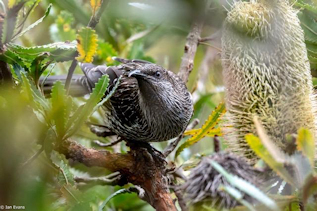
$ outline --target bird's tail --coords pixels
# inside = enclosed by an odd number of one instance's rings
[[[83,75],[73,75],[70,83],[69,94],[76,97],[83,96],[90,93],[90,90],[88,86],[86,85],[85,85],[84,81],[86,81],[86,77]],[[61,81],[64,85],[66,82],[67,75],[57,75],[55,76],[50,76],[46,78],[43,78],[41,77],[39,82],[45,95],[49,95],[53,86],[56,81]]]
[[[92,90],[95,86],[95,85],[102,76],[106,74],[109,76],[110,82],[110,86],[114,81],[118,77],[122,74],[122,71],[116,67],[108,67],[104,65],[95,66],[95,65],[88,63],[83,63],[79,65],[83,71],[84,75],[73,75],[70,84],[69,90],[69,94],[76,97],[83,96],[92,92]],[[40,86],[42,86],[45,95],[50,94],[52,87],[56,81],[60,81],[65,84],[67,75],[59,75],[57,76],[50,76],[46,78],[40,78]]]

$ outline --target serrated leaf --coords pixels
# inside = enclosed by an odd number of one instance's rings
[[[90,0],[90,4],[93,11],[93,16],[97,10],[98,10],[101,5],[102,0]]]
[[[90,63],[93,61],[93,57],[97,49],[97,35],[95,32],[95,31],[88,27],[84,27],[86,28],[82,28],[78,33],[77,38],[78,45],[77,43],[77,50],[79,54],[79,56],[75,58],[80,62],[89,63]]]
[[[107,198],[103,203],[99,206],[98,211],[103,211],[108,202],[113,198],[119,195],[127,193],[131,193],[132,192],[127,189],[121,189],[112,194],[108,197]]]
[[[255,199],[264,205],[270,210],[272,210],[276,211],[280,210],[276,203],[271,199],[267,196],[260,190],[256,187],[248,182],[236,176],[229,173],[220,165],[216,162],[214,161],[210,161],[210,163],[220,174],[224,176],[227,181],[233,186],[237,188]]]
[[[13,40],[14,40],[20,37],[30,30],[32,29],[40,23],[48,16],[52,6],[52,4],[49,4],[49,5],[44,14],[42,17],[32,24],[25,29],[23,31],[16,35],[15,36]]]
[[[56,127],[56,131],[58,136],[61,141],[64,136],[66,131],[65,132],[67,120],[70,117],[68,116],[71,104],[69,104],[70,98],[71,97],[67,96],[66,91],[62,82],[58,81],[53,85],[51,95],[52,110],[51,111],[51,116],[55,123]]]
[[[283,163],[276,161],[262,143],[260,139],[252,134],[247,134],[245,137],[246,140],[249,146],[256,154],[258,156],[267,164],[272,169],[282,178],[287,182],[292,185],[296,187],[295,182],[294,184],[293,179],[286,169],[284,167]]]
[[[312,167],[314,166],[315,148],[315,140],[314,142],[313,134],[307,129],[302,128],[300,129],[299,129],[297,138],[296,142],[297,144],[297,148],[300,152],[301,150],[304,156],[305,155],[309,160]]]
[[[74,58],[76,54],[76,43],[74,42],[68,43],[70,42],[55,42],[57,43],[52,43],[47,45],[31,47],[24,47],[19,45],[13,44],[9,44],[8,46],[9,52],[15,53],[14,54],[14,58],[16,61],[16,57],[20,58],[19,55],[20,55],[26,60],[30,62],[41,55],[47,53],[47,59],[53,61],[57,62],[61,62],[74,59]],[[4,54],[6,55],[8,51]]]
[[[8,49],[3,53],[5,54],[0,54],[0,59],[1,61],[5,61],[6,63],[14,65],[15,64],[17,64],[23,67],[25,67],[30,66],[31,62],[21,58],[18,54],[14,52],[9,49]]]
[[[49,110],[50,108],[47,101],[44,96],[40,93],[38,89],[36,89],[35,85],[30,82],[26,75],[22,72],[21,71],[22,85],[22,92],[24,93],[27,98],[26,98],[28,101],[33,107],[35,109],[39,111],[44,113],[44,112]]]
[[[71,136],[77,132],[78,130],[91,114],[93,111],[98,102],[100,102],[100,101],[106,92],[109,83],[109,79],[108,75],[105,75],[100,78],[88,100],[83,106],[79,107],[72,117],[69,121],[69,123],[67,126],[69,129],[65,138],[67,138]]]
[[[220,119],[223,115],[225,112],[225,107],[224,103],[220,103],[217,107],[212,113],[202,127],[190,138],[183,143],[177,150],[175,155],[175,159],[184,149],[189,147],[196,143],[203,138],[209,134],[212,134],[212,131],[210,130],[214,130],[213,132],[215,132],[215,129],[214,127],[219,123]]]
[[[25,1],[24,1],[15,5],[7,11],[6,18],[5,16],[4,23],[2,29],[1,41],[3,44],[7,43],[11,41],[16,24],[18,13],[25,3]]]
[[[66,162],[64,160],[63,156],[62,156],[58,153],[56,151],[52,151],[51,155],[50,153],[50,158],[52,162],[57,168],[59,170],[58,181],[60,185],[74,185],[75,183],[74,176],[70,170],[70,168]]]

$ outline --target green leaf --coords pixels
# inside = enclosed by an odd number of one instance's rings
[[[26,96],[26,100],[31,104],[33,108],[39,111],[44,113],[44,112],[49,110],[50,108],[49,104],[47,100],[39,91],[35,86],[36,85],[32,84],[31,83],[25,74],[26,73],[21,72],[22,84],[22,91],[25,95],[23,96]]]
[[[112,194],[108,197],[107,198],[103,203],[99,206],[98,211],[103,211],[108,202],[113,198],[119,195],[127,193],[131,193],[131,191],[127,189],[121,189]]]
[[[299,129],[297,138],[296,143],[297,141],[297,149],[303,153],[309,160],[312,167],[314,167],[315,149],[315,141],[311,132],[307,129],[302,128],[300,129]]]
[[[79,54],[78,58],[77,56],[76,59],[80,62],[82,62],[89,63],[93,61],[93,57],[97,49],[97,35],[94,30],[88,27],[84,27],[78,32],[77,39],[78,44],[77,45],[77,50]]]
[[[227,185],[228,186],[224,186],[223,185],[219,186],[219,189],[224,191],[226,192],[237,201],[241,204],[248,208],[251,211],[256,211],[256,210],[248,201],[244,200],[243,201],[243,196],[244,196],[241,192],[236,189],[232,187]]]
[[[212,98],[213,94],[214,95],[213,93],[209,93],[205,94],[199,97],[199,100],[195,103],[194,108],[194,112],[195,110],[193,118],[198,118],[198,116],[203,108],[203,107],[207,105],[208,106],[212,109],[213,109],[217,106],[213,103]]]
[[[52,162],[57,168],[59,170],[59,174],[57,178],[60,185],[67,185],[69,184],[74,185],[75,183],[74,176],[70,170],[70,168],[61,155],[55,151],[52,151],[51,155],[50,153],[50,158]]]
[[[70,42],[55,42],[57,43],[53,43],[41,46],[29,47],[24,47],[19,45],[13,44],[9,44],[8,47],[10,51],[14,52],[14,54],[27,60],[32,61],[36,58],[45,53],[49,54],[48,55],[47,58],[52,61],[61,62],[74,59],[74,57],[76,54],[76,43],[74,42],[68,43]]]
[[[52,88],[51,97],[52,108],[51,112],[51,116],[55,123],[56,127],[56,131],[58,136],[60,140],[64,137],[66,128],[66,124],[69,117],[70,112],[72,103],[71,99],[66,93],[66,89],[65,91],[64,86],[61,81],[57,81]]]
[[[284,167],[283,163],[280,162],[275,160],[273,157],[265,147],[262,143],[260,139],[252,134],[247,134],[245,137],[246,140],[251,149],[256,153],[256,155],[260,157],[265,163],[269,165],[271,169],[272,169],[282,178],[287,182],[292,185],[296,187],[295,183],[294,183],[293,179],[286,169]]]
[[[177,150],[175,155],[175,159],[185,148],[187,148],[191,146],[199,141],[210,133],[214,128],[219,122],[221,117],[222,117],[225,112],[225,107],[224,103],[220,103],[217,107],[212,113],[204,124],[199,130],[199,131],[190,138],[183,143]]]
[[[244,192],[258,201],[267,207],[268,209],[276,211],[280,210],[279,208],[274,201],[267,196],[255,186],[240,178],[227,172],[224,168],[214,161],[210,161],[211,165],[222,175],[223,175],[228,182],[233,186]]]
[[[35,22],[29,26],[24,30],[16,35],[15,36],[12,40],[14,40],[20,37],[30,30],[32,29],[44,20],[48,15],[51,9],[52,5],[53,4],[49,4],[49,5],[45,12],[43,16]]]
[[[70,120],[68,125],[67,128],[70,128],[65,138],[67,138],[75,134],[82,125],[92,113],[93,112],[96,105],[102,98],[105,94],[109,83],[109,79],[108,75],[105,75],[101,77],[93,90],[92,94],[91,94],[89,99],[85,104],[84,106],[79,107]]]

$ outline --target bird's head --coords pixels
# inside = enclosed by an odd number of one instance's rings
[[[129,72],[128,76],[133,77],[137,79],[140,90],[141,99],[141,104],[145,104],[146,107],[151,108],[151,112],[161,113],[168,112],[172,112],[179,113],[180,118],[185,112],[185,116],[190,116],[192,112],[192,101],[191,96],[187,89],[185,84],[177,75],[170,71],[165,69],[159,65],[146,63]],[[155,106],[157,110],[153,109]]]
[[[152,86],[153,88],[156,86],[160,86],[160,84],[168,82],[172,80],[169,75],[167,70],[157,65],[153,64],[146,64],[141,66],[140,66],[136,69],[131,71],[128,75],[129,77],[133,77],[137,79],[140,84],[145,83]]]

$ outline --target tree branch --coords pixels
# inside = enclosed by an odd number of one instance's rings
[[[185,83],[188,81],[189,74],[190,74],[193,69],[194,64],[194,60],[198,45],[200,40],[200,36],[203,26],[203,19],[201,18],[196,21],[193,22],[189,33],[187,37],[186,43],[184,49],[184,55],[182,58],[181,66],[178,74]]]
[[[126,181],[139,186],[145,190],[145,195],[142,199],[146,201],[156,209],[162,211],[177,211],[169,192],[166,175],[166,163],[162,155],[151,149],[149,145],[144,146],[144,142],[140,145],[137,143],[130,145],[130,150],[127,154],[113,153],[106,151],[91,149],[86,148],[72,141],[65,141],[55,150],[65,155],[66,158],[83,164],[89,167],[96,166],[105,168],[113,172],[118,171],[125,180]]]

